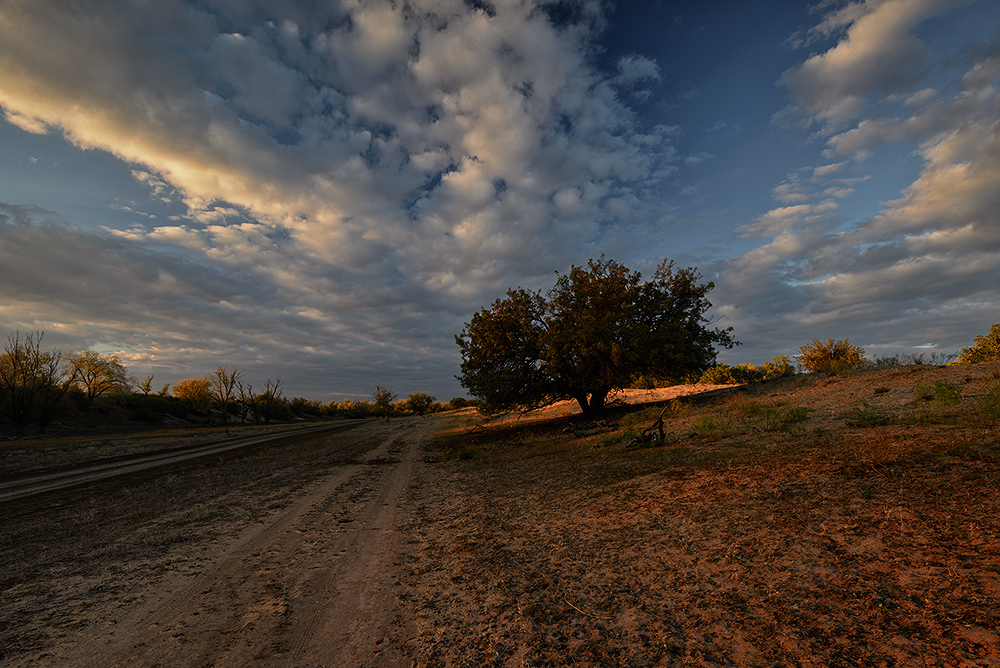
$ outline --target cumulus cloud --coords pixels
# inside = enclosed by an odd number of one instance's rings
[[[810,57],[801,65],[785,73],[781,81],[808,117],[830,128],[840,127],[861,113],[869,96],[890,94],[908,90],[925,76],[926,49],[922,41],[913,34],[913,28],[930,16],[955,6],[954,0],[867,0],[851,3],[827,13],[813,32],[827,36],[846,29],[846,35],[833,48]]]
[[[736,299],[726,301],[727,312],[754,331],[773,331],[774,322],[781,322],[782,332],[815,332],[811,336],[850,336],[858,342],[913,346],[937,336],[937,349],[951,352],[968,341],[970,322],[978,330],[991,323],[1000,304],[992,287],[1000,278],[1000,193],[1000,70],[996,49],[967,50],[951,57],[943,86],[931,87],[922,79],[924,48],[912,33],[922,20],[961,3],[926,0],[883,0],[828,9],[815,30],[825,35],[842,34],[837,44],[786,73],[781,81],[810,118],[824,124],[827,143],[823,163],[791,175],[771,192],[781,205],[738,229],[743,235],[772,239],[728,265],[720,285],[749,304],[771,306],[771,321],[743,308]],[[893,143],[923,159],[910,186],[885,198],[877,215],[849,223],[835,211],[867,177],[854,177],[864,160]],[[855,162],[829,162],[829,158],[842,156]]]
[[[448,338],[461,326],[457,318],[508,287],[511,275],[530,283],[547,279],[553,268],[585,260],[596,243],[623,248],[639,245],[647,198],[675,168],[669,128],[642,129],[618,91],[657,79],[657,63],[641,56],[625,57],[611,76],[599,73],[586,58],[599,13],[589,6],[557,23],[532,3],[497,2],[477,7],[460,0],[419,0],[402,5],[391,2],[253,4],[175,0],[152,3],[40,0],[12,0],[0,8],[0,104],[8,121],[32,132],[58,131],[79,147],[108,151],[132,165],[133,175],[159,199],[184,206],[186,215],[169,223],[104,232],[96,238],[118,252],[147,245],[197,257],[199,265],[239,272],[268,287],[267,302],[302,305],[299,320],[317,336],[333,332],[379,346],[417,330],[444,329]],[[226,309],[210,311],[223,322],[258,301],[227,282]]]

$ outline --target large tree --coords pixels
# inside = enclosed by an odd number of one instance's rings
[[[587,417],[601,414],[608,394],[623,388],[641,376],[676,377],[708,368],[716,359],[716,346],[729,348],[737,344],[730,329],[711,328],[704,314],[711,305],[706,296],[715,284],[701,282],[701,275],[694,269],[675,269],[673,262],[664,260],[649,282],[616,261],[599,258],[559,276],[555,285],[546,295],[521,289],[507,291],[507,296],[475,314],[456,339],[463,357],[459,381],[479,402],[480,410],[488,414],[543,406],[562,399],[575,399]]]

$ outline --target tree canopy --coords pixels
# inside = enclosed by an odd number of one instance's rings
[[[539,407],[564,399],[575,399],[586,416],[602,413],[607,395],[643,376],[678,377],[710,367],[716,359],[716,346],[729,348],[737,344],[730,329],[711,328],[704,314],[711,305],[706,296],[715,283],[700,283],[702,277],[694,268],[676,269],[672,261],[664,260],[649,281],[643,282],[639,273],[603,256],[584,267],[573,266],[567,274],[561,274],[546,295],[518,288],[509,290],[507,296],[475,314],[456,339],[463,359],[459,381],[479,402],[480,410],[486,414]]]
[[[106,393],[128,393],[133,383],[119,357],[115,355],[104,355],[92,350],[88,350],[77,354],[69,356],[67,360],[67,375],[75,374],[76,382],[80,384],[88,399],[92,400]]]
[[[967,364],[1000,359],[1000,324],[994,324],[986,335],[977,335],[972,346],[963,348],[960,352],[957,362],[963,364]]]

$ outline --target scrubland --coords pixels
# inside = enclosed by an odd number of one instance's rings
[[[483,424],[469,411],[407,419],[427,434],[420,457],[365,455],[386,428],[402,444],[409,422],[373,423],[354,446],[311,440],[100,486],[6,505],[2,590],[3,665],[52,665],[52,657],[85,657],[86,648],[145,599],[164,595],[171,582],[212,575],[205,554],[233,554],[246,532],[284,524],[259,554],[283,550],[281,565],[269,566],[259,591],[281,591],[271,608],[283,623],[227,630],[259,645],[257,665],[286,665],[289,660],[333,666],[338,658],[336,642],[291,657],[298,614],[336,615],[347,608],[321,605],[322,584],[292,585],[325,562],[350,563],[350,554],[325,554],[322,535],[376,531],[385,544],[376,602],[355,618],[354,636],[371,640],[370,652],[351,650],[372,665],[491,666],[991,666],[1000,664],[1000,365],[985,363],[957,366],[914,365],[837,375],[797,375],[740,387],[682,388],[633,393],[626,404],[612,405],[602,423],[584,423],[568,404]],[[398,461],[412,461],[397,507],[371,527],[352,522],[351,504],[362,504]],[[313,523],[307,558],[286,542],[305,533],[282,513],[351,465],[359,467],[357,481],[300,511]],[[208,644],[220,649],[208,659],[173,648],[174,665],[230,665],[223,642]],[[251,568],[242,587],[251,592],[257,576]],[[198,626],[198,617],[189,617],[188,638]],[[377,638],[367,631],[380,618]]]

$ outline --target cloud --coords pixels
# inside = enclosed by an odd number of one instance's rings
[[[670,127],[643,128],[619,96],[618,86],[645,84],[659,77],[656,62],[641,56],[624,57],[613,75],[603,75],[587,62],[599,16],[591,8],[555,20],[529,3],[494,3],[488,11],[457,0],[420,0],[402,5],[376,0],[347,5],[298,2],[264,6],[227,2],[210,4],[171,0],[153,3],[39,0],[13,0],[0,8],[0,104],[8,120],[34,132],[57,131],[79,147],[110,152],[123,160],[153,197],[184,208],[185,216],[80,238],[132,266],[141,249],[156,249],[155,263],[187,258],[209,284],[224,286],[218,299],[179,296],[186,289],[202,294],[179,270],[166,272],[180,300],[207,310],[209,323],[266,321],[284,308],[277,330],[306,349],[357,359],[362,351],[451,350],[463,316],[506,289],[514,276],[529,284],[547,281],[553,268],[585,261],[595,244],[627,250],[642,246],[652,198],[678,163]],[[36,263],[21,271],[62,275],[35,245]],[[5,230],[26,245],[43,229],[28,225]],[[106,280],[161,284],[161,277],[133,277],[126,268]],[[240,339],[245,348],[257,350],[273,333]],[[316,340],[328,337],[351,342],[330,350]],[[115,322],[144,322],[124,312],[106,315]],[[67,306],[59,318],[94,320]],[[243,278],[234,282],[209,279],[218,270]],[[156,318],[156,326],[180,335],[169,319]],[[135,293],[133,304],[158,297]],[[194,313],[176,321],[194,325]],[[452,365],[454,354],[437,353]]]
[[[827,13],[813,32],[827,36],[846,29],[846,36],[832,48],[810,57],[802,64],[786,72],[779,82],[789,90],[792,98],[810,119],[822,123],[828,131],[840,127],[863,112],[868,96],[890,94],[910,89],[926,76],[925,66],[927,55],[925,44],[912,33],[914,27],[931,16],[954,7],[956,3],[951,0],[867,0],[863,2],[852,2],[839,9]]]
[[[827,145],[817,166],[797,169],[771,191],[780,206],[735,229],[740,235],[770,240],[719,268],[719,304],[745,340],[765,339],[792,352],[811,338],[842,337],[886,354],[934,340],[937,351],[953,352],[993,322],[1000,301],[992,288],[1000,278],[1000,193],[1000,60],[995,48],[966,49],[928,62],[924,46],[911,32],[923,19],[962,3],[900,0],[825,6],[813,35],[839,35],[837,44],[789,71],[780,81],[810,118],[823,124]],[[860,162],[889,147],[899,156],[916,155],[922,162],[908,186],[885,197],[874,216],[853,220],[844,213],[869,175],[860,175]],[[923,74],[933,65],[939,85],[928,86]],[[854,159],[832,162],[833,156]]]

